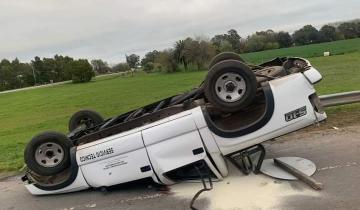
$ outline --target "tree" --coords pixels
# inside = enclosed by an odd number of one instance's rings
[[[215,49],[209,42],[205,41],[200,41],[199,46],[200,49],[199,50],[200,55],[199,55],[197,64],[198,66],[198,70],[201,68],[203,68],[205,63],[209,62],[216,54],[216,50]]]
[[[10,62],[10,61],[4,59],[0,63],[0,90],[19,88],[30,86],[30,85],[41,84],[52,82],[58,82],[71,79],[75,82],[83,82],[90,81],[94,74],[92,67],[87,60],[82,59],[74,61],[74,59],[67,56],[56,55],[52,58],[45,58],[41,59],[37,56],[29,63],[21,63],[17,58]]]
[[[0,90],[5,90],[19,88],[25,87],[34,84],[34,80],[32,76],[32,70],[30,65],[26,63],[21,63],[16,57],[14,60],[10,62],[9,60],[3,59],[0,63]]]
[[[325,26],[322,26],[319,32],[321,36],[322,41],[326,42],[335,41],[337,36],[336,32],[336,28],[332,26],[328,25],[323,25]]]
[[[159,52],[157,50],[153,50],[153,51],[146,53],[143,59],[141,59],[141,64],[143,67],[146,63],[150,62],[153,63],[155,62],[155,58],[158,56]]]
[[[360,37],[360,21],[359,23],[353,22],[344,22],[338,26],[338,30],[343,34],[345,39],[349,39],[353,38]]]
[[[239,53],[243,50],[242,47],[241,38],[240,36],[235,29],[232,29],[228,31],[227,34],[215,35],[210,41],[213,46],[215,46],[216,51],[217,53],[224,52],[224,50],[228,51],[232,51],[238,53]],[[230,45],[231,47],[228,46]]]
[[[266,30],[268,31],[263,31],[257,32],[248,37],[246,42],[245,45],[245,52],[254,52],[259,51],[272,49],[276,49],[280,47],[280,45],[278,42],[279,38],[278,34],[271,30]],[[285,40],[283,41],[284,46],[288,44],[284,42],[289,42],[286,37],[286,34],[282,34],[280,38]]]
[[[265,31],[261,31],[254,33],[257,35],[263,36],[265,40],[265,42],[277,42],[277,36],[278,34],[273,31],[274,30],[269,29]]]
[[[43,62],[40,58],[41,57],[36,56],[31,62],[32,65],[34,69],[37,82],[36,80],[36,82],[40,84],[48,83],[49,81],[49,77],[48,73],[44,67],[44,63]]]
[[[74,59],[68,56],[56,55],[54,57],[55,62],[55,66],[56,78],[53,80],[56,82],[68,80],[72,79],[71,78],[67,78],[64,70],[66,65],[70,62],[74,60]]]
[[[280,31],[277,35],[276,39],[278,43],[280,48],[284,48],[289,47],[292,45],[293,41],[289,33],[288,32]]]
[[[107,63],[100,59],[95,59],[91,61],[91,65],[92,65],[94,71],[98,74],[105,74],[109,72],[111,70]]]
[[[197,66],[198,71],[199,70],[204,67],[204,64],[210,60],[216,53],[216,51],[213,45],[211,45],[209,41],[199,39],[195,40],[191,38],[184,39],[184,43],[183,56],[187,63],[191,63]]]
[[[58,80],[57,81],[58,76],[56,70],[56,63],[54,59],[52,58],[43,58],[42,62],[43,64],[43,70],[45,73],[47,77],[47,81],[44,82],[57,82]]]
[[[218,52],[232,52],[234,51],[230,42],[226,40],[224,40],[220,42],[220,45],[217,51]]]
[[[264,46],[264,50],[278,49],[280,47],[278,43],[279,42],[266,42]]]
[[[260,35],[254,34],[249,37],[248,38],[245,47],[245,51],[248,52],[255,52],[260,51],[265,49],[266,39],[267,38],[263,35]]]
[[[114,66],[113,66],[111,71],[114,72],[125,72],[130,70],[130,66],[126,63],[120,63],[118,64]]]
[[[15,79],[15,83],[13,85],[10,89],[15,88],[19,88],[26,87],[32,85],[34,85],[34,79],[33,77],[31,65],[27,63],[21,63],[17,58],[11,62],[11,66],[12,76],[17,79]]]
[[[158,56],[156,57],[155,62],[161,64],[161,69],[164,69],[167,73],[176,72],[178,69],[177,63],[174,57],[174,53],[172,49],[168,49],[160,52]]]
[[[177,62],[184,65],[185,70],[187,70],[188,66],[188,61],[185,55],[186,40],[180,40],[176,42],[174,48],[174,57]]]
[[[150,72],[154,69],[154,63],[150,62],[147,62],[143,67],[143,69],[144,71],[149,73]]]
[[[41,60],[37,55],[31,62],[32,67],[34,70],[35,76],[37,81],[36,82],[40,84],[49,83],[50,81],[54,82],[58,82],[71,79],[71,77],[67,77],[64,70],[66,65],[70,62],[73,61],[73,58],[67,56],[55,55],[54,58],[44,58]]]
[[[317,29],[311,25],[305,25],[304,27],[294,32],[293,37],[293,39],[296,45],[304,45],[309,44],[321,42],[320,35]]]
[[[200,65],[199,59],[200,61],[200,45],[198,41],[191,39],[193,38],[188,37],[185,41],[184,50],[184,56],[186,60],[190,63],[197,65],[198,70],[199,69],[201,64]]]
[[[11,63],[9,60],[3,59],[0,64],[0,90],[5,90],[13,88],[16,88],[11,86],[13,86],[14,75],[12,73]]]
[[[72,79],[73,83],[77,83],[88,82],[95,76],[95,74],[91,65],[86,59],[78,59],[80,60],[75,60],[70,62],[66,65],[65,70],[66,74]]]
[[[241,53],[241,45],[240,41],[241,37],[240,36],[235,29],[230,29],[232,30],[229,30],[225,36],[225,39],[231,44],[233,51],[237,53]]]
[[[210,42],[217,48],[219,48],[222,41],[225,40],[225,36],[223,34],[221,35],[216,35],[212,38],[211,38]]]
[[[135,68],[139,65],[139,61],[140,57],[139,56],[135,54],[132,54],[128,56],[126,54],[126,60],[127,64],[131,67],[129,68]]]

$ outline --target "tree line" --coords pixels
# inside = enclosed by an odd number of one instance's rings
[[[11,61],[6,59],[1,60],[0,65],[0,91],[12,89],[22,88],[30,86],[47,84],[71,80],[75,83],[89,82],[96,74],[102,74],[126,71],[130,70],[128,63],[120,63],[112,67],[111,67],[105,62],[100,59],[95,59],[90,62],[86,59],[75,59],[68,56],[56,55],[52,58],[41,58],[36,56],[30,63],[22,63],[17,58]]]
[[[71,80],[75,83],[82,82],[89,82],[91,78],[97,74],[103,74],[121,72],[142,68],[141,69],[147,72],[174,72],[182,70],[204,69],[211,58],[220,52],[229,51],[235,52],[240,54],[243,53],[305,45],[309,44],[333,41],[360,37],[360,21],[351,21],[349,22],[344,22],[336,26],[328,25],[324,25],[318,30],[311,25],[306,25],[292,33],[283,31],[277,32],[270,30],[256,32],[244,38],[240,36],[236,30],[232,29],[224,34],[218,34],[211,38],[201,37],[192,38],[190,37],[176,41],[172,47],[164,50],[154,50],[146,53],[142,60],[139,55],[134,54],[126,55],[126,62],[122,62],[112,66],[100,59],[96,59],[89,61],[85,59],[75,59],[68,56],[56,55],[52,58],[44,58],[36,57],[28,63],[23,63],[16,59],[11,61],[6,59],[1,60],[0,65],[0,91],[56,82]]]
[[[160,51],[154,50],[145,54],[144,58],[139,61],[144,71],[150,72],[155,71],[161,71],[172,72],[182,70],[180,69],[188,70],[190,65],[192,69],[200,69],[204,68],[211,58],[215,55],[222,52],[229,51],[235,52],[239,54],[274,49],[305,45],[317,43],[328,42],[346,39],[356,38],[360,37],[360,21],[341,22],[338,26],[326,25],[322,26],[319,30],[311,25],[306,25],[290,34],[284,31],[276,32],[272,30],[260,31],[250,35],[243,39],[235,29],[231,29],[225,34],[219,34],[209,39],[203,37],[191,38],[189,37],[185,39],[177,41],[172,48]],[[135,57],[136,55],[131,55]]]
[[[74,83],[90,81],[94,74],[93,68],[89,62],[85,59],[80,59],[76,60],[67,56],[56,55],[52,58],[46,58],[40,59],[39,57],[35,57],[30,63],[22,63],[17,58],[12,61],[5,59],[1,60],[0,65],[0,91],[5,90],[14,89],[37,85],[72,80]]]

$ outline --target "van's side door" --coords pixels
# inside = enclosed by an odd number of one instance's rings
[[[105,138],[105,139],[84,145],[79,147],[77,153],[77,160],[86,180],[90,186],[94,187],[109,186],[136,180],[148,177],[152,177],[154,175],[142,138],[141,133],[139,130],[138,132],[127,135],[120,134]]]
[[[172,181],[166,178],[165,173],[175,169],[203,159],[206,157],[205,149],[193,118],[191,114],[160,124],[146,129],[142,131],[144,141],[152,166],[162,183],[167,184],[172,184]]]

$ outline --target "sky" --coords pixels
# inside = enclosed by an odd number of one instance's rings
[[[66,55],[77,58],[102,59],[111,63],[117,63],[125,60],[125,54],[135,53],[142,56],[147,52],[155,49],[159,50],[172,47],[176,40],[197,36],[210,37],[216,34],[222,34],[233,28],[243,37],[260,30],[272,29],[276,31],[283,30],[291,32],[307,24],[311,24],[318,27],[327,23],[360,18],[360,0],[354,0],[224,0],[139,0],[135,1],[123,0],[0,0],[0,59],[4,58],[11,59],[17,58],[26,63],[36,56],[45,57],[52,57],[56,54]]]

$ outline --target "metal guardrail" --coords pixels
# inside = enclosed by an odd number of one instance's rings
[[[332,94],[319,96],[320,100],[321,103],[323,107],[328,107],[341,105],[355,103],[360,102],[360,91],[350,91],[352,92],[347,92]]]

